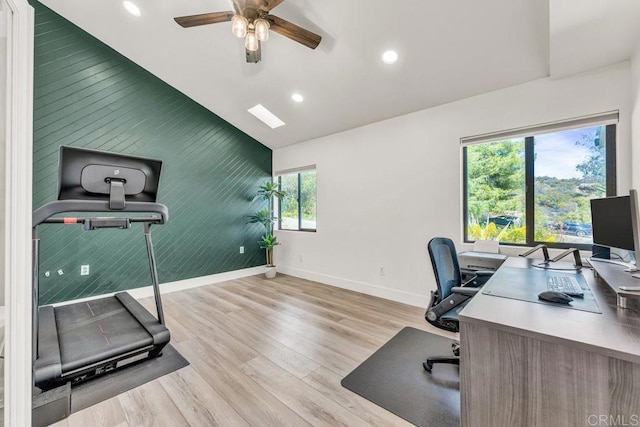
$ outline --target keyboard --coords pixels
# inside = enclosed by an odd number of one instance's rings
[[[547,290],[552,291],[561,292],[573,297],[584,297],[584,293],[580,285],[576,279],[572,277],[568,276],[551,275],[547,277]]]

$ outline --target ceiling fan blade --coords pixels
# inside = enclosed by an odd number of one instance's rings
[[[261,44],[259,40],[258,42],[258,50],[254,51],[250,51],[246,49],[245,48],[246,62],[249,63],[257,63],[261,61]]]
[[[265,17],[270,23],[270,29],[282,35],[300,43],[314,50],[319,44],[322,39],[322,37],[314,33],[276,16],[270,14]]]
[[[243,2],[240,0],[232,0],[234,10],[236,14],[238,14],[243,15],[244,7],[244,2]]]
[[[260,9],[261,10],[265,12],[268,12],[276,7],[284,1],[285,0],[263,0],[263,2],[264,6],[261,6]]]
[[[223,12],[209,13],[202,14],[179,17],[173,19],[180,25],[185,28],[190,27],[211,24],[230,21],[234,17],[234,12],[228,11]]]

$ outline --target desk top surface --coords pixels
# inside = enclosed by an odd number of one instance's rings
[[[616,302],[616,293],[603,281],[595,278],[593,272],[586,270],[583,274],[603,313],[594,313],[500,297],[478,293],[460,313],[460,322],[483,324],[504,331],[573,347],[640,364],[640,311],[637,306],[627,309],[618,308]],[[532,268],[531,264],[540,260],[510,257],[503,265],[511,267]],[[501,274],[499,269],[496,275]]]

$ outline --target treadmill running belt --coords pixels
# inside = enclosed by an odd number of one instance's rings
[[[153,338],[114,296],[101,299],[77,303],[54,308],[62,363],[62,372],[66,373],[132,351],[153,345]]]

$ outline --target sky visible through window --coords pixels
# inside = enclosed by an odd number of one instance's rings
[[[542,176],[555,177],[561,179],[579,178],[583,175],[575,167],[589,157],[590,151],[587,146],[576,144],[577,141],[582,141],[590,137],[592,140],[600,127],[591,127],[535,136],[535,147],[536,153],[535,172],[536,176]]]

